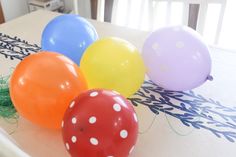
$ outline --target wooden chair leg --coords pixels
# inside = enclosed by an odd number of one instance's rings
[[[5,22],[4,16],[1,4],[1,1],[0,3],[0,24]]]
[[[200,5],[198,4],[190,4],[189,7],[189,13],[188,26],[194,29],[195,30],[196,30],[198,18],[199,10]]]
[[[93,19],[97,19],[97,10],[98,0],[90,0],[91,4],[91,18]]]
[[[111,22],[112,13],[113,5],[114,0],[105,0],[105,8],[104,17],[104,21],[109,22]]]

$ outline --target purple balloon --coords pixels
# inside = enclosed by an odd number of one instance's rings
[[[211,79],[210,75],[211,69],[211,60],[208,47],[203,41],[201,37],[197,32],[190,28],[185,26],[174,26],[162,28],[151,33],[144,43],[142,56],[143,55],[144,62],[147,68],[147,73],[149,77],[153,82],[162,87],[169,90],[180,91],[189,90],[199,86],[204,83],[207,79]]]

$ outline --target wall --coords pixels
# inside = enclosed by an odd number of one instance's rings
[[[3,13],[4,13],[5,21],[8,21],[20,16],[21,16],[28,13],[28,8],[26,0],[0,0],[2,5]]]

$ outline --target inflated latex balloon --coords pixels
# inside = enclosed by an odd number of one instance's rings
[[[65,114],[64,118],[62,122],[62,131],[64,143],[67,150],[72,157],[126,157],[131,153],[134,148],[137,139],[138,131],[138,124],[137,117],[132,105],[129,101],[119,94],[115,92],[107,90],[102,90],[94,89],[83,93],[73,100],[67,110]]]
[[[68,57],[72,60],[79,65],[80,63],[81,57],[84,52],[88,46],[96,40],[98,39],[98,36],[94,27],[85,19],[77,15],[67,14],[66,15],[62,15],[57,17],[50,21],[44,29],[42,36],[41,43],[42,49],[48,51],[52,51],[60,53]]]
[[[146,40],[143,47],[143,54],[142,54],[145,64],[147,67],[147,73],[150,79],[158,85],[164,88],[169,90],[180,91],[189,90],[199,86],[207,80],[213,78],[210,76],[211,68],[211,60],[208,47],[204,42],[201,37],[197,32],[190,28],[183,26],[173,26],[159,29],[150,34]]]
[[[44,127],[51,128],[60,128],[61,121],[66,110],[71,100],[83,91],[87,89],[86,82],[79,68],[76,64],[66,57],[60,54],[50,52],[38,52],[40,53],[33,54],[27,57],[22,61],[18,64],[11,78],[10,83],[10,95],[14,105],[16,109],[20,115],[34,123]]]
[[[101,88],[115,90],[119,92],[126,97],[128,97],[135,93],[140,87],[144,80],[145,73],[145,69],[143,61],[137,49],[130,43],[124,40],[118,38],[114,38],[110,37],[111,38],[105,38],[97,41],[92,44],[86,51],[81,60],[81,69],[83,72],[90,88]]]

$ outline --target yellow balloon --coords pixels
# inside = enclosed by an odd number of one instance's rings
[[[144,80],[145,74],[145,67],[142,59],[140,54],[135,46],[128,42],[124,40],[117,38],[110,37],[108,38],[100,39],[88,47],[83,56],[81,60],[80,66],[83,73],[88,83],[89,88],[98,88],[109,89],[114,90],[120,93],[126,97],[133,95],[141,86]]]

